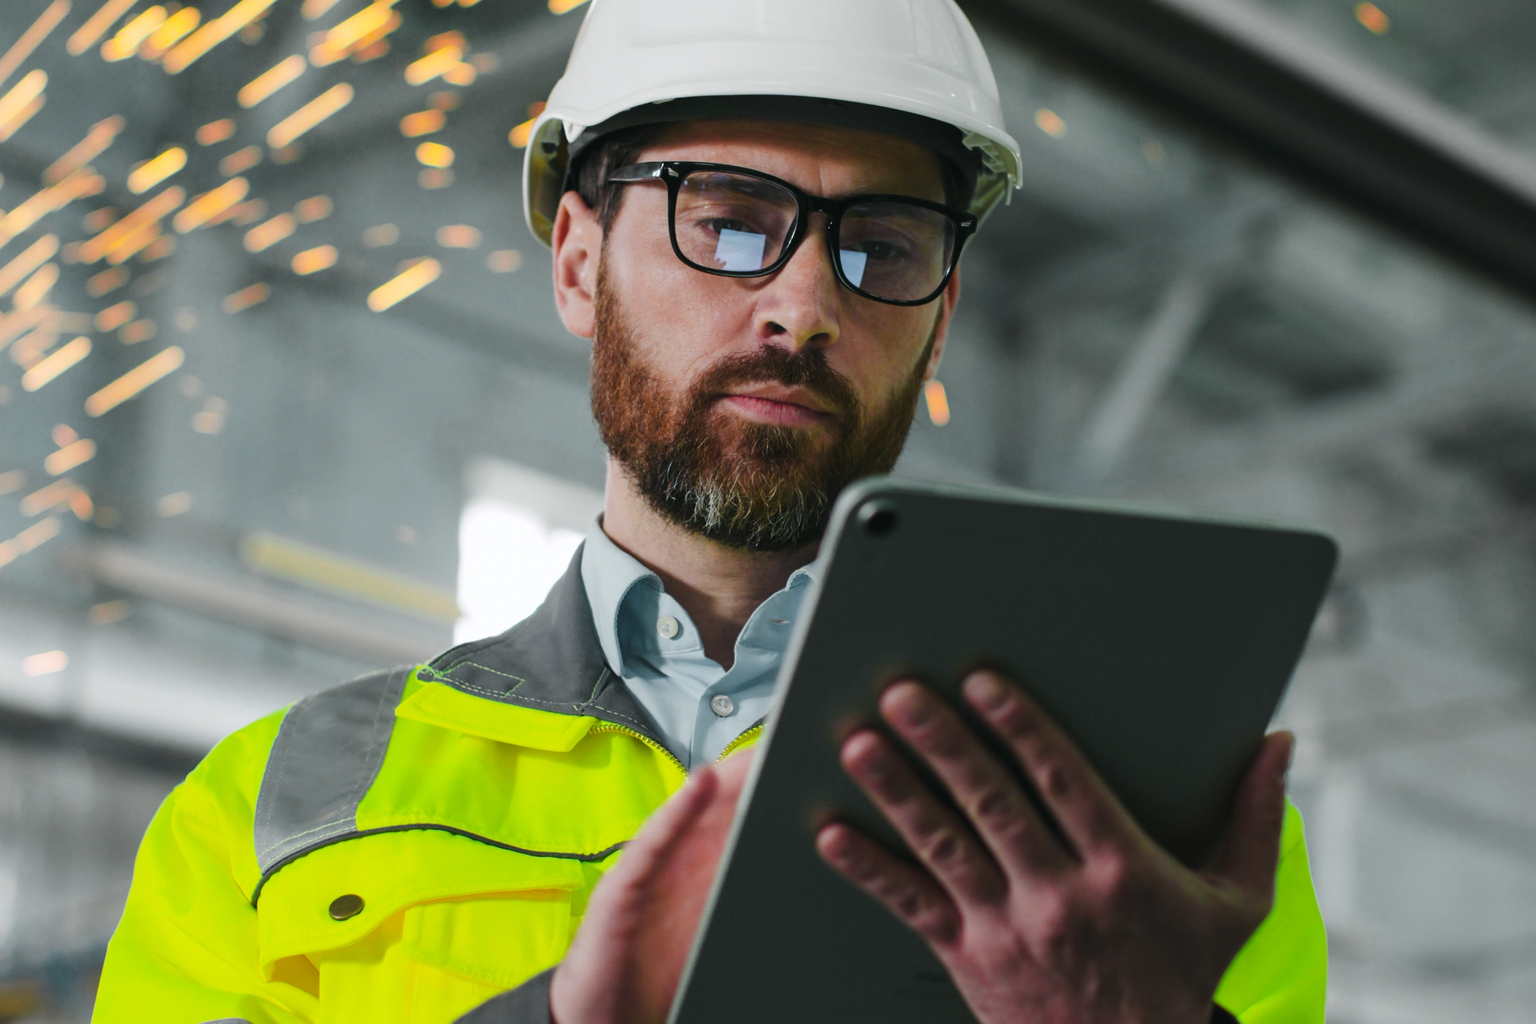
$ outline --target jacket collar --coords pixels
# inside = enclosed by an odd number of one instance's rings
[[[660,745],[661,740],[651,718],[604,659],[580,569],[583,548],[578,548],[569,566],[534,613],[499,636],[457,646],[417,670],[416,678],[425,683],[438,682],[475,697],[544,712],[597,718],[638,732]]]

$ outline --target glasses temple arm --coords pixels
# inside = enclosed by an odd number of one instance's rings
[[[632,165],[620,169],[614,172],[606,181],[615,183],[632,182],[648,180],[660,177],[665,166],[665,162],[651,162]]]

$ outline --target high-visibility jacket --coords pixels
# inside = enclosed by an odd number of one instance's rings
[[[427,665],[364,677],[265,717],[222,741],[166,800],[143,839],[124,915],[109,945],[93,1021],[168,1024],[245,1021],[255,1024],[443,1024],[558,963],[580,922],[593,885],[650,813],[685,781],[685,770],[657,739],[647,716],[604,661],[575,564],[536,614],[500,637],[455,648]],[[1285,822],[1275,908],[1224,976],[1217,1000],[1247,1024],[1321,1024],[1326,970],[1325,937],[1310,882],[1300,818],[1292,807]],[[745,973],[742,986],[772,983]],[[756,738],[750,729],[734,747]]]

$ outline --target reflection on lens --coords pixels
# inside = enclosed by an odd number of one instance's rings
[[[841,249],[839,253],[839,260],[845,277],[855,287],[861,287],[868,256],[863,252]]]
[[[778,258],[793,226],[798,208],[794,195],[777,185],[752,177],[726,172],[700,171],[689,175],[679,186],[675,210],[675,236],[686,260],[704,269],[736,273],[754,273]]]
[[[767,236],[761,233],[724,228],[720,230],[715,255],[715,261],[721,269],[728,271],[753,271],[762,268]]]
[[[840,228],[839,247],[843,251],[842,264],[850,282],[868,293],[899,301],[915,301],[931,295],[940,285],[954,250],[955,223],[943,213],[916,205],[893,200],[858,204],[845,211]],[[849,252],[861,256],[858,276],[850,272]]]
[[[794,192],[778,184],[748,174],[714,170],[695,170],[678,183],[674,212],[674,237],[683,260],[700,269],[724,274],[754,274],[778,262],[795,231],[799,205]],[[857,201],[842,212],[836,232],[837,262],[846,283],[870,296],[900,302],[925,302],[937,292],[954,257],[958,226],[946,213],[900,199]]]

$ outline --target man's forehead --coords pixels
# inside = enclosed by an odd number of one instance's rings
[[[765,171],[790,181],[812,193],[831,196],[862,192],[887,192],[915,195],[943,201],[944,189],[940,157],[928,148],[908,139],[874,131],[801,122],[754,120],[697,120],[668,124],[642,154],[643,160],[680,159],[729,163]]]

